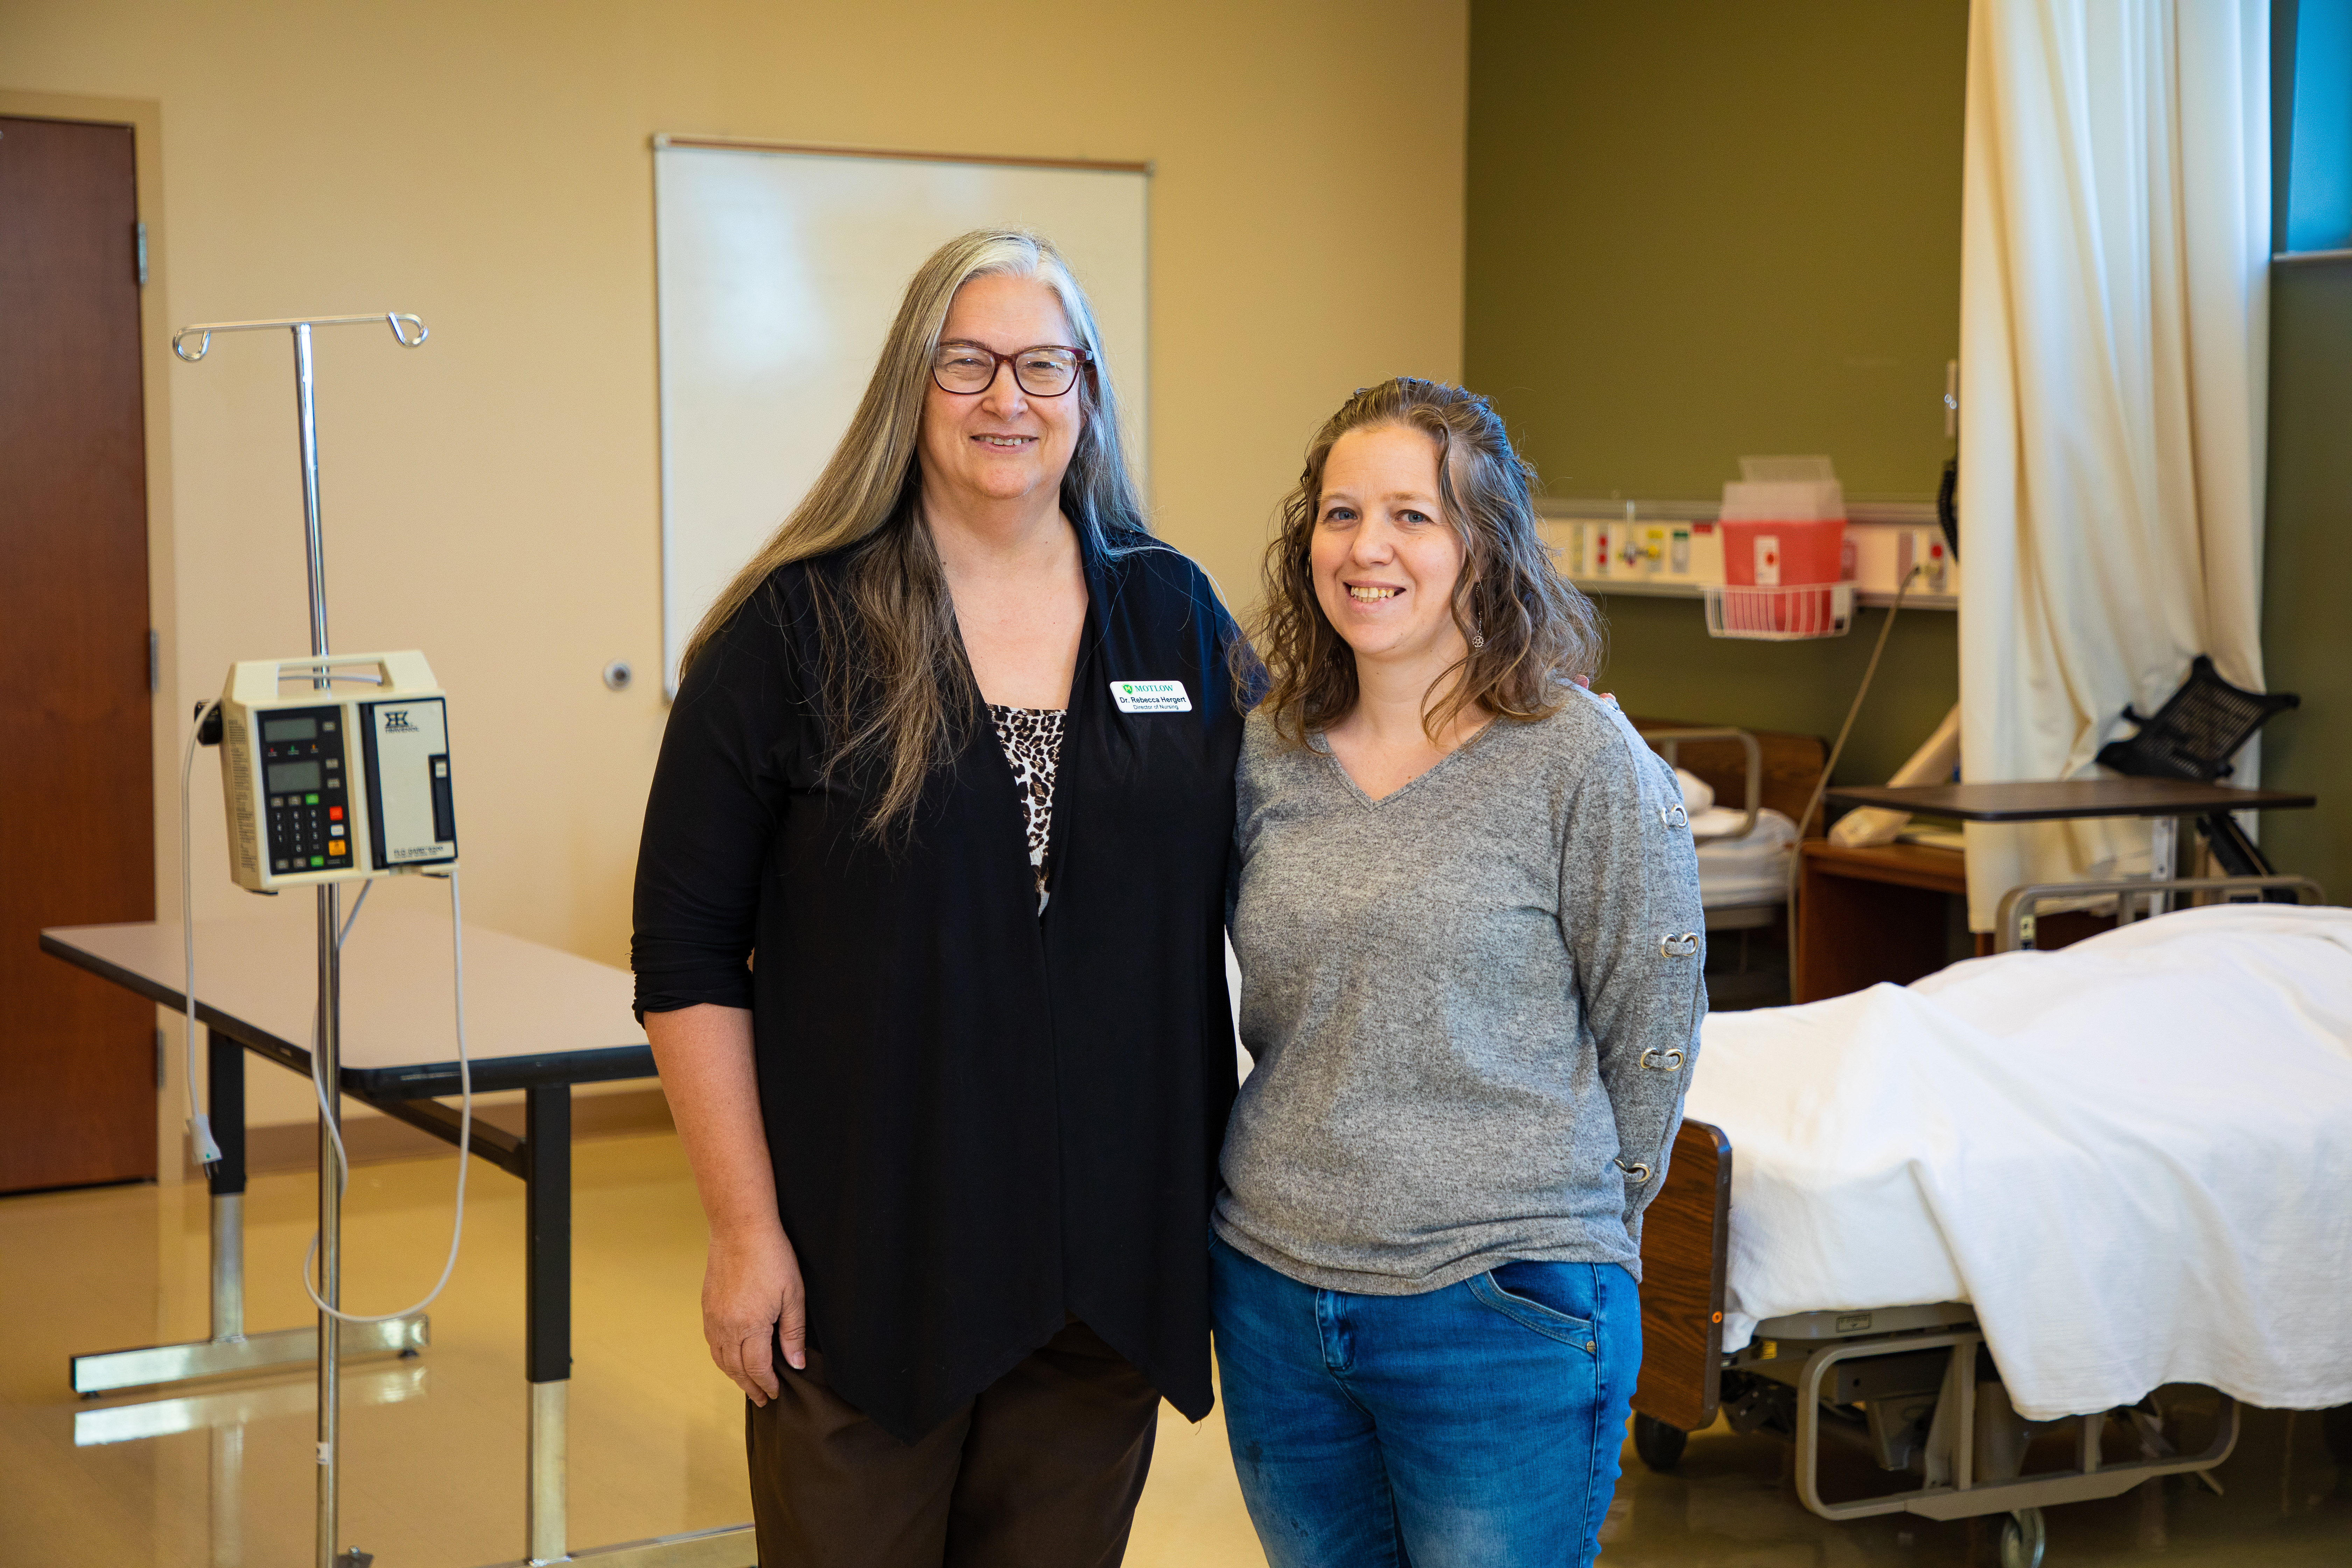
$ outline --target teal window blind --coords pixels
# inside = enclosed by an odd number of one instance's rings
[[[2274,246],[2289,253],[2352,248],[2352,0],[2277,0],[2273,11]]]

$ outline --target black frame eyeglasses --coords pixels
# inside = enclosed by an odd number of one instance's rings
[[[999,368],[1010,365],[1016,384],[1028,396],[1053,397],[1066,395],[1090,369],[1094,359],[1090,351],[1079,346],[1050,343],[1029,345],[1008,353],[999,353],[983,344],[967,340],[954,340],[941,342],[935,351],[930,372],[933,384],[950,395],[981,395],[995,384]],[[1033,385],[1024,372],[1022,357],[1047,351],[1071,356],[1066,383],[1050,390]],[[949,384],[942,375],[950,349],[990,359],[986,379],[975,386],[961,387]]]

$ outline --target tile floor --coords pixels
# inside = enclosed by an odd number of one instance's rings
[[[115,1188],[0,1199],[0,1565],[291,1565],[311,1561],[311,1389],[304,1373],[218,1380],[167,1396],[77,1401],[65,1383],[70,1353],[201,1336],[206,1325],[206,1225],[203,1189]],[[575,1152],[574,1376],[571,1394],[571,1542],[577,1549],[746,1520],[739,1398],[705,1362],[696,1316],[703,1230],[675,1137],[652,1134],[583,1141]],[[432,1309],[433,1347],[417,1360],[352,1363],[344,1394],[344,1541],[374,1552],[380,1568],[470,1568],[522,1555],[523,1425],[520,1184],[478,1163],[469,1196],[466,1248],[446,1294]],[[1603,1534],[1610,1563],[1926,1568],[1993,1561],[1989,1531],[1898,1517],[1833,1525],[1802,1510],[1786,1484],[1781,1444],[1720,1432],[1696,1436],[1674,1476],[1650,1476],[1633,1458]],[[2315,1416],[2256,1411],[2222,1477],[2226,1497],[2176,1482],[2049,1513],[2049,1568],[2129,1563],[2352,1564],[2352,1474],[2332,1462]],[[1254,1568],[1264,1562],[1237,1494],[1217,1418],[1195,1427],[1164,1408],[1160,1447],[1128,1561],[1138,1568]],[[397,1306],[424,1290],[440,1267],[454,1165],[446,1157],[360,1167],[347,1204],[345,1299],[361,1311]],[[309,1174],[258,1177],[247,1197],[247,1322],[257,1329],[309,1321],[299,1274],[312,1220]]]

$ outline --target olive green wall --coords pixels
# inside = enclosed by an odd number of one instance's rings
[[[1884,622],[1885,611],[1865,610],[1845,637],[1777,644],[1708,639],[1696,602],[1618,596],[1600,601],[1609,623],[1610,658],[1597,688],[1613,691],[1628,713],[1836,737]],[[1835,773],[1845,783],[1884,783],[1927,738],[1958,700],[1956,630],[1951,611],[1901,611],[1874,685]]]
[[[1475,0],[1471,19],[1465,370],[1469,384],[1494,396],[1554,496],[1706,499],[1746,453],[1829,452],[1855,498],[1926,499],[1947,452],[1937,399],[1957,343],[1966,0]],[[2268,816],[2263,843],[2281,868],[2316,876],[2340,901],[2352,896],[2352,265],[2339,261],[2282,266],[2273,276],[2264,635],[2268,685],[2305,699],[2266,729],[2264,782],[2319,795],[2319,809]],[[1691,602],[1609,599],[1612,650],[1604,680],[1633,711],[1834,735],[1883,618],[1866,611],[1845,639],[1773,645],[1708,640]],[[1956,616],[1942,611],[1904,612],[1840,773],[1848,782],[1884,779],[1958,698]]]
[[[2352,264],[2338,260],[2277,267],[2273,271],[2271,393],[2263,631],[2266,683],[2272,689],[2299,692],[2304,707],[2273,719],[2264,729],[2263,784],[2311,792],[2321,800],[2317,811],[2268,813],[2262,826],[2264,850],[2282,870],[2316,877],[2336,902],[2352,901]]]
[[[1472,10],[1465,366],[1480,389],[1499,399],[1555,495],[1715,496],[1742,453],[1829,452],[1853,497],[1931,497],[1946,454],[1941,405],[1946,362],[1957,355],[1966,0],[1475,0]]]
[[[1830,453],[1852,499],[1929,500],[1947,453],[1941,405],[1945,363],[1957,353],[1966,0],[1475,0],[1472,5],[1465,367],[1468,384],[1494,398],[1553,496],[1706,500],[1717,496],[1742,454]],[[1869,611],[1844,640],[1778,645],[1708,640],[1695,602],[1618,597],[1608,602],[1613,651],[1605,679],[1632,710],[1834,735],[1882,618]],[[1905,611],[1839,776],[1883,782],[1958,699],[1957,629],[1950,611]]]
[[[2262,827],[2265,851],[2282,870],[2315,877],[2337,902],[2352,901],[2352,642],[2345,605],[2352,583],[2352,268],[2340,259],[2273,267],[2263,625],[2265,682],[2271,689],[2298,691],[2305,706],[2274,719],[2264,730],[2263,784],[2305,790],[2320,798],[2315,811],[2268,814]],[[2273,243],[2287,245],[2297,6],[2294,0],[2273,0]]]

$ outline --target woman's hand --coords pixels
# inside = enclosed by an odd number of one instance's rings
[[[705,1335],[713,1361],[754,1403],[762,1405],[781,1391],[773,1363],[772,1335],[780,1340],[786,1361],[796,1369],[805,1366],[805,1299],[798,1260],[781,1222],[759,1100],[751,1013],[748,1010],[707,1004],[646,1014],[645,1022],[667,1100],[696,1179],[710,1237],[702,1300]]]
[[[780,1225],[770,1224],[712,1235],[702,1292],[703,1328],[713,1362],[759,1406],[778,1394],[780,1386],[772,1358],[772,1345],[780,1340],[784,1360],[797,1371],[805,1365],[805,1305],[803,1281],[795,1252]]]

